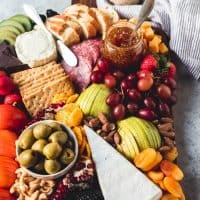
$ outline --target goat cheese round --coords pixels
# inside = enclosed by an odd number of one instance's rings
[[[37,29],[24,33],[17,37],[15,45],[16,52],[18,57],[22,63],[27,64],[31,67],[36,67],[47,64],[48,63],[54,60],[56,60],[57,56],[56,44],[55,43],[54,39],[50,34],[46,33],[43,29],[37,28]]]

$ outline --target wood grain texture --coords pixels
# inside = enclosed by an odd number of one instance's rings
[[[96,0],[72,0],[72,2],[73,4],[78,3],[82,3],[86,4],[90,6],[96,7]]]

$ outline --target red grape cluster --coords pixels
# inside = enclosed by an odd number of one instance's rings
[[[98,61],[96,70],[92,72],[91,79],[92,83],[103,83],[109,88],[114,90],[107,98],[106,102],[110,107],[112,111],[112,115],[115,120],[119,120],[123,119],[128,116],[137,116],[147,120],[152,121],[160,117],[169,116],[171,115],[171,108],[176,102],[176,96],[174,95],[174,91],[176,88],[175,73],[162,73],[164,74],[157,73],[158,66],[154,66],[148,67],[148,62],[145,63],[145,67],[141,64],[139,71],[134,73],[126,73],[118,70],[111,66],[105,58],[102,58]],[[170,67],[166,70],[170,71]]]

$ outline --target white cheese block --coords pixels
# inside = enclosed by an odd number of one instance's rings
[[[127,160],[110,145],[107,143],[100,137],[91,129],[85,126],[85,130],[91,150],[93,159],[95,163],[96,167],[97,174],[99,181],[105,200],[159,200],[162,195],[162,191],[133,165]]]
[[[36,67],[47,64],[48,63],[54,60],[56,60],[57,56],[57,54],[56,45],[53,37],[49,34],[49,35],[43,30],[39,28],[36,29],[29,32],[27,32],[18,36],[16,40],[15,47],[18,58],[20,59],[22,63],[27,64],[31,67]]]

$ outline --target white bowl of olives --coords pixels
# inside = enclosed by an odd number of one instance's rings
[[[16,149],[17,159],[21,167],[22,167],[32,176],[37,178],[48,179],[56,179],[64,175],[72,168],[76,161],[78,156],[78,142],[73,132],[70,128],[63,124],[57,121],[51,120],[43,120],[35,123],[31,125],[22,132],[18,139],[16,143]]]

